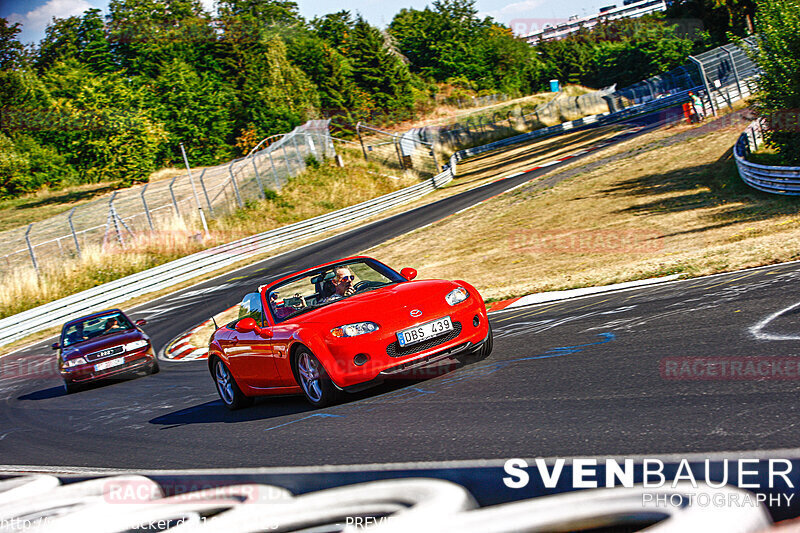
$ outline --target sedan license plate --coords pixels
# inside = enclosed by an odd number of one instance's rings
[[[397,333],[398,343],[402,347],[421,342],[446,333],[454,329],[452,322],[449,316],[448,316],[401,331]]]
[[[94,367],[95,371],[100,371],[112,368],[123,365],[125,361],[124,357],[120,357],[122,358],[118,358],[96,364]]]

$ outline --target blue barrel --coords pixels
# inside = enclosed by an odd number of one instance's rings
[[[551,92],[559,92],[560,88],[560,85],[559,80],[555,79],[554,80],[550,80],[550,88]]]

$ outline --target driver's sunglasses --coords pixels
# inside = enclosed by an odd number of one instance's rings
[[[339,278],[341,282],[342,281],[352,281],[355,279],[355,275],[352,275],[348,276],[343,276]]]

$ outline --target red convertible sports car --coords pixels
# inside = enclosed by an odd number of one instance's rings
[[[159,365],[149,338],[140,328],[147,321],[137,320],[134,324],[120,309],[113,309],[78,318],[63,325],[59,342],[53,344],[52,348],[58,350],[58,366],[67,393],[74,392],[86,383],[141,369],[150,375],[159,372]]]
[[[232,410],[251,404],[254,396],[303,393],[312,405],[322,407],[336,402],[344,391],[357,391],[379,383],[387,378],[453,357],[464,362],[485,358],[492,351],[492,333],[483,299],[473,287],[464,281],[414,280],[417,273],[411,267],[398,272],[370,257],[354,257],[333,262],[296,273],[259,288],[259,292],[247,294],[239,305],[238,319],[216,330],[210,339],[209,368],[223,403]]]

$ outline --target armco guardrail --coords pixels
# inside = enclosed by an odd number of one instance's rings
[[[611,124],[625,119],[681,104],[689,100],[689,89],[669,96],[653,100],[643,104],[632,106],[616,112],[610,112],[594,115],[521,134],[484,145],[459,151],[454,154],[455,160],[459,161],[482,153],[533,139],[549,137],[588,126]],[[700,87],[691,89],[696,91]]]
[[[800,195],[800,167],[778,166],[770,166],[753,163],[747,160],[748,155],[757,148],[763,141],[763,127],[759,119],[750,124],[738,139],[734,147],[734,155],[739,174],[743,181],[753,188],[770,193],[786,195]]]
[[[361,220],[421,197],[451,181],[454,175],[455,162],[451,157],[452,164],[441,173],[426,181],[356,205],[209,249],[84,291],[0,320],[0,346],[13,342],[42,327],[51,326],[80,316],[92,311],[142,295],[154,292],[279,247]]]

